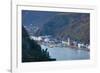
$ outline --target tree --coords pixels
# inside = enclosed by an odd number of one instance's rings
[[[41,49],[41,47],[38,43],[37,45],[37,42],[31,39],[30,38],[28,33],[24,27],[22,25],[22,62],[29,62],[42,61],[53,61],[57,59],[51,59],[49,55],[49,53],[46,48],[46,50]]]

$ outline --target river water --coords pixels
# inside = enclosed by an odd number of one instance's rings
[[[66,47],[67,48],[63,47],[64,48],[59,47],[55,47],[51,48],[43,45],[41,45],[42,49],[44,49],[48,48],[48,51],[51,58],[55,58],[57,60],[83,60],[91,58],[90,57],[90,52],[88,51],[76,49],[74,49]]]

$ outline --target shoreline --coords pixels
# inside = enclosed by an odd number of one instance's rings
[[[47,45],[41,44],[39,45],[44,46],[48,48],[66,48],[67,49],[68,48],[78,50],[82,50],[90,52],[90,49],[84,48],[80,48],[72,46],[61,47],[55,46],[51,47]]]

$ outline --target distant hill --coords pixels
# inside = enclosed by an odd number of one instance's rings
[[[35,25],[35,29],[31,29],[31,30],[29,29],[34,27],[34,26],[32,27],[31,25],[30,27],[28,26],[29,33],[32,33],[32,35],[38,35],[36,36],[43,35],[52,35],[54,37],[64,40],[66,40],[67,37],[69,37],[73,39],[73,40],[77,40],[82,42],[87,43],[89,44],[90,38],[89,39],[90,35],[90,17],[89,13],[57,13],[57,14],[48,20],[44,23],[37,26]],[[35,30],[36,29],[38,30]]]

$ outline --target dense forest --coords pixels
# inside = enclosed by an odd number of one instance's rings
[[[42,47],[41,46],[37,44],[37,42],[29,38],[28,32],[26,30],[22,25],[22,62],[31,62],[44,61],[53,61],[57,59],[51,59],[49,55],[49,53],[46,48],[45,50],[40,48]]]

